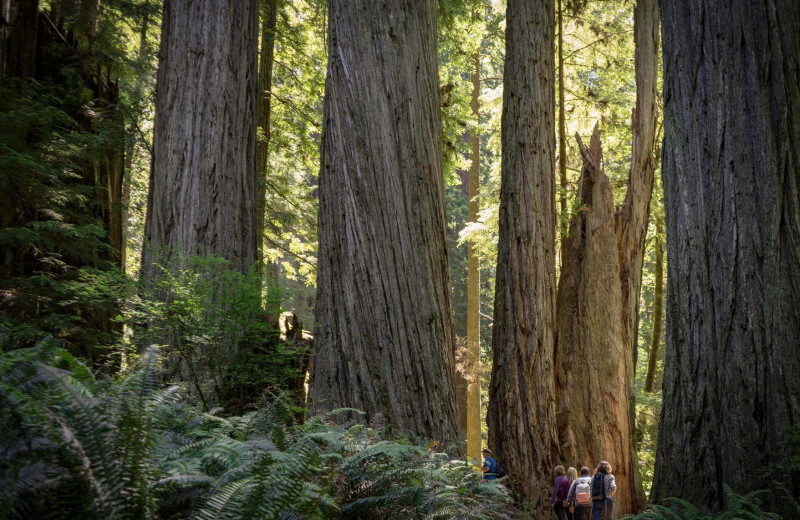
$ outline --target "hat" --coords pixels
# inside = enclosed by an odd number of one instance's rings
[[[486,448],[482,450],[482,452],[489,453],[491,456],[492,452],[489,448]]]

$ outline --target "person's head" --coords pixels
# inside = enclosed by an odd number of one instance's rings
[[[560,466],[556,466],[553,471],[555,476],[561,476],[565,475],[565,470],[563,466],[559,465]]]
[[[482,450],[482,455],[484,459],[489,457],[492,455],[492,451],[488,448]]]
[[[588,467],[584,466],[580,469],[581,476],[589,476],[590,474],[590,470]]]
[[[572,467],[571,467],[567,470],[566,474],[570,482],[574,481],[577,477],[578,476],[576,468]]]
[[[611,474],[612,470],[612,468],[610,464],[606,461],[601,461],[598,465],[596,469],[597,474],[598,473],[607,474]]]

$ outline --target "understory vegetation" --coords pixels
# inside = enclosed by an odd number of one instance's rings
[[[335,411],[296,422],[297,409],[281,396],[266,396],[252,412],[230,417],[221,408],[205,412],[189,403],[181,386],[162,387],[159,383],[159,350],[153,347],[144,354],[135,368],[117,380],[97,379],[89,368],[51,340],[42,341],[32,348],[11,351],[0,357],[0,517],[14,519],[37,518],[158,519],[343,518],[517,518],[519,513],[502,483],[484,482],[471,464],[432,448],[428,449],[344,418],[356,410]]]

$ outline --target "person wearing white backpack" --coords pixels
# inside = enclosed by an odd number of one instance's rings
[[[592,506],[591,487],[591,483],[592,479],[589,468],[584,466],[580,469],[581,476],[575,479],[570,487],[567,499],[571,509],[574,513],[575,520],[590,520]]]

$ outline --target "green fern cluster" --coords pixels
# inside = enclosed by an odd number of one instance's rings
[[[30,349],[14,351],[0,355],[0,518],[195,519],[327,518],[358,519],[399,518],[457,518],[470,519],[513,518],[519,516],[502,484],[487,483],[466,463],[418,446],[383,438],[381,432],[343,420],[359,411],[339,410],[295,424],[295,409],[282,397],[265,398],[258,410],[242,416],[222,417],[219,409],[205,413],[181,400],[179,387],[162,389],[157,386],[158,352],[150,349],[142,358],[140,367],[115,383],[96,381],[90,370],[50,340]]]
[[[673,498],[667,500],[667,505],[652,505],[644,512],[636,515],[623,517],[623,520],[765,520],[769,519],[778,520],[782,519],[779,515],[765,511],[761,507],[760,497],[768,491],[761,490],[742,496],[733,492],[728,486],[724,486],[727,498],[726,507],[722,510],[712,513],[702,509],[686,501]]]

